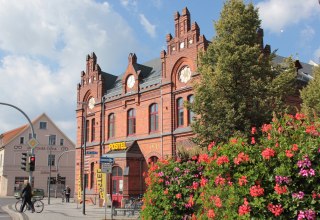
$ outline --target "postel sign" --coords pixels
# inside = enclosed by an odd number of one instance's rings
[[[113,143],[109,144],[109,150],[125,150],[127,148],[125,142],[116,142],[118,143]]]

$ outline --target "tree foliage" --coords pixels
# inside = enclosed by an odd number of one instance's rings
[[[315,67],[313,71],[314,75],[314,79],[309,82],[308,85],[301,90],[302,105],[302,111],[309,116],[315,113],[320,113],[320,67]]]
[[[274,53],[264,53],[262,47],[262,41],[257,32],[260,28],[261,21],[259,20],[258,11],[252,4],[245,5],[242,0],[228,0],[225,4],[219,20],[215,23],[216,35],[206,51],[201,55],[199,65],[199,71],[201,74],[201,79],[199,83],[195,85],[195,101],[190,107],[198,116],[192,126],[194,131],[197,135],[195,139],[195,143],[205,146],[212,141],[225,141],[236,132],[242,132],[247,131],[253,126],[260,126],[272,118],[272,112],[284,109],[284,98],[291,93],[295,79],[296,73],[293,62],[289,60],[286,65],[285,69],[279,66],[272,65],[272,60],[275,56]]]

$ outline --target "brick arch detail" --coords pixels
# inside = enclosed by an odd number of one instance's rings
[[[91,94],[91,90],[88,90],[83,97],[82,101],[84,102],[88,102],[90,97],[93,96]]]
[[[188,66],[189,66],[192,72],[195,72],[195,68],[194,64],[192,60],[186,57],[182,57],[178,59],[174,65],[171,72],[171,80],[175,89],[177,88],[178,80],[178,74],[181,68],[187,65]]]
[[[159,158],[160,160],[162,158],[160,154],[160,153],[152,151],[153,152],[151,152],[146,155],[147,161],[149,161],[147,160],[153,156],[155,156]]]

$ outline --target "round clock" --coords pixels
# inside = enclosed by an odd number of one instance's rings
[[[95,105],[95,100],[92,96],[89,101],[88,106],[90,109],[93,109]]]
[[[191,78],[191,70],[188,66],[184,66],[180,71],[179,76],[179,80],[184,83],[187,83]]]
[[[135,83],[135,79],[133,75],[130,75],[127,80],[127,84],[128,88],[132,88],[133,87]]]

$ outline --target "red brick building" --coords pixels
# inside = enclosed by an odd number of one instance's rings
[[[178,146],[188,146],[193,145],[189,139],[193,135],[190,125],[193,113],[184,108],[183,102],[193,100],[193,93],[192,82],[199,77],[197,69],[198,52],[206,50],[209,43],[204,36],[200,34],[200,29],[196,23],[191,23],[189,10],[185,8],[180,15],[177,11],[174,16],[175,33],[173,37],[170,33],[166,36],[167,50],[160,53],[161,57],[142,64],[138,63],[137,55],[131,52],[128,57],[128,65],[124,73],[119,76],[112,75],[101,70],[97,62],[97,58],[95,54],[88,55],[86,61],[86,71],[81,72],[81,81],[77,89],[77,119],[76,190],[81,182],[82,153],[81,148],[85,143],[86,153],[91,157],[85,160],[85,177],[88,197],[97,193],[95,173],[97,168],[100,168],[100,156],[107,156],[113,158],[115,162],[112,169],[112,174],[107,179],[107,191],[112,193],[113,200],[119,201],[123,198],[129,198],[143,193],[145,189],[143,173],[147,171],[148,163],[165,157],[174,155]],[[282,60],[281,56],[276,58]]]

